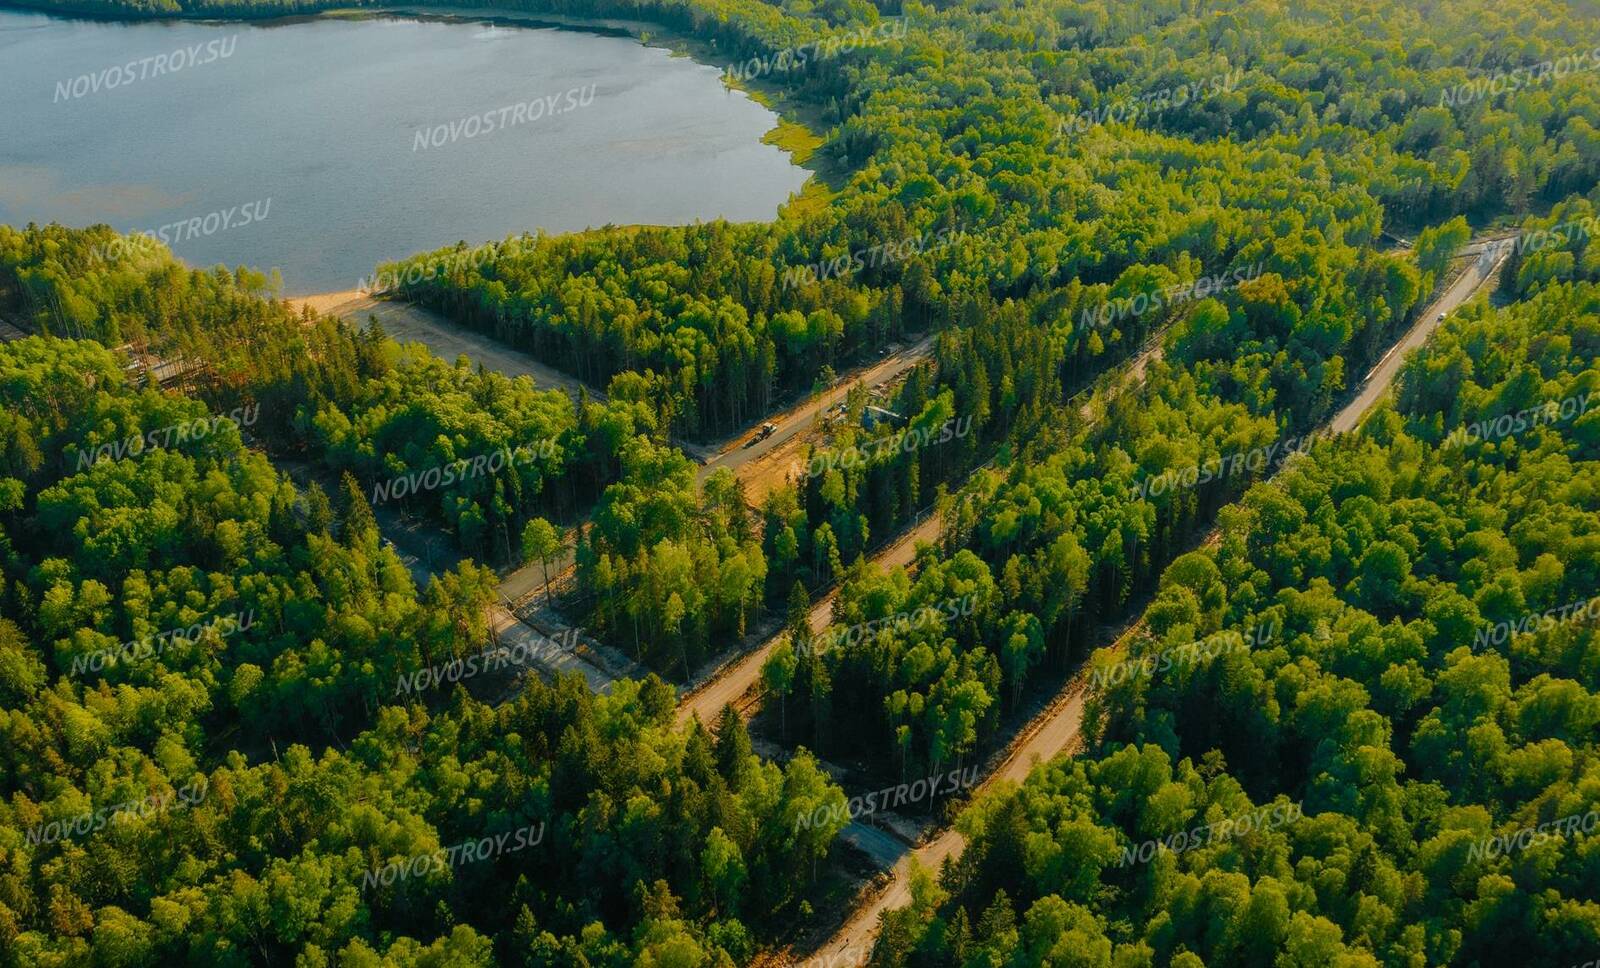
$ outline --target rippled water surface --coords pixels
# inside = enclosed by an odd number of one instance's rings
[[[193,265],[242,264],[281,268],[288,294],[353,288],[380,261],[462,240],[476,242],[540,228],[559,233],[597,225],[769,219],[808,174],[759,138],[777,122],[772,112],[721,85],[719,70],[629,39],[579,31],[395,18],[302,20],[259,25],[182,22],[106,23],[0,10],[0,222],[110,223],[164,235],[174,252]]]

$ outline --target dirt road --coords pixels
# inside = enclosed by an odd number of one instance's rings
[[[786,632],[780,631],[772,636],[759,647],[737,659],[724,672],[682,697],[676,711],[677,723],[682,727],[695,717],[708,727],[714,725],[724,705],[736,703],[759,679],[761,668],[769,654],[786,636]],[[811,607],[808,618],[813,631],[820,633],[830,624],[835,593],[831,592]]]
[[[1329,424],[1334,433],[1346,433],[1355,430],[1362,418],[1389,389],[1411,351],[1422,345],[1448,315],[1483,289],[1495,285],[1497,271],[1511,250],[1504,239],[1486,243],[1473,243],[1462,251],[1476,254],[1473,264],[1435,303],[1424,310],[1413,325],[1368,374],[1359,393]]]
[[[420,341],[436,355],[450,362],[463,354],[476,364],[511,377],[529,375],[540,388],[560,388],[575,396],[582,387],[597,401],[606,399],[603,393],[567,374],[497,340],[455,324],[439,313],[405,301],[379,299],[355,289],[288,300],[292,305],[305,305],[317,312],[338,316],[358,325],[371,316],[376,316],[390,337],[400,341]],[[811,427],[822,412],[844,399],[849,387],[860,381],[872,386],[898,378],[932,352],[932,335],[839,382],[836,386],[771,419],[780,429],[747,447],[744,442],[753,439],[754,428],[713,447],[678,444],[692,455],[705,459],[697,474],[701,481],[718,467],[730,467],[749,485],[759,479],[780,483],[787,471],[781,449]],[[519,602],[543,586],[544,570],[536,563],[506,575],[500,587],[503,596]],[[568,571],[574,562],[570,540],[566,551],[548,567],[552,579]]]
[[[294,305],[305,305],[320,313],[335,315],[355,324],[364,324],[369,316],[376,316],[388,336],[397,340],[422,342],[437,356],[449,362],[464,354],[474,363],[511,377],[527,375],[542,389],[563,389],[575,397],[585,384],[573,377],[495,339],[451,322],[441,314],[408,302],[375,298],[357,289],[287,300]],[[603,400],[605,395],[592,387],[586,387],[592,399]]]
[[[598,693],[609,693],[614,679],[606,671],[572,651],[565,643],[541,634],[520,620],[501,604],[490,606],[489,619],[500,646],[513,650],[513,654],[528,656],[525,665],[553,676],[568,672],[578,672],[584,677],[591,691]]]
[[[903,842],[887,831],[854,820],[839,834],[840,838],[848,842],[881,867],[890,868],[900,860],[906,852],[907,848]]]
[[[731,467],[743,480],[746,476],[742,468],[769,455],[812,426],[818,416],[834,405],[844,401],[850,388],[860,382],[870,387],[898,378],[932,352],[934,338],[931,334],[915,344],[889,356],[863,371],[846,376],[830,388],[779,415],[769,418],[777,429],[765,438],[755,438],[756,429],[749,430],[722,444],[700,469],[701,480],[720,467]]]
[[[0,342],[9,342],[25,338],[28,334],[8,321],[0,318]]]
[[[542,595],[544,590],[546,569],[539,561],[533,561],[505,575],[498,586],[500,594],[510,601],[519,603],[536,594]],[[551,559],[548,565],[548,574],[552,586],[559,589],[571,569],[575,566],[576,532],[568,532],[563,549],[557,557]]]
[[[677,722],[683,726],[694,716],[708,726],[714,724],[724,705],[736,702],[759,681],[761,667],[770,653],[787,635],[781,631],[772,636],[758,648],[742,656],[709,681],[691,691],[682,698],[677,710]],[[884,570],[909,564],[913,560],[917,542],[936,540],[940,531],[937,516],[930,514],[871,560]],[[835,588],[812,606],[808,618],[813,631],[820,634],[831,623],[833,603],[838,592]]]
[[[905,906],[911,902],[911,874],[914,863],[936,875],[946,858],[959,856],[966,846],[965,837],[953,828],[948,828],[926,843],[900,857],[891,871],[889,884],[855,913],[825,945],[809,956],[826,964],[842,966],[864,964],[876,938],[880,916],[885,912]],[[1002,782],[1021,782],[1038,763],[1047,761],[1066,749],[1077,737],[1083,714],[1084,690],[1070,688],[1062,700],[1032,722],[1001,763],[979,787],[976,795],[981,795]]]
[[[513,378],[526,375],[541,389],[560,389],[575,397],[583,387],[592,399],[603,400],[605,394],[564,373],[494,339],[458,325],[429,309],[399,300],[384,300],[355,290],[310,296],[288,301],[359,324],[376,315],[388,336],[397,340],[422,342],[436,355],[450,362],[463,355],[476,364]],[[523,637],[530,646],[531,664],[549,673],[579,671],[595,692],[608,691],[614,678],[600,666],[580,655],[564,652],[554,640],[540,635],[499,604],[492,607],[490,621],[508,645]],[[429,536],[418,532],[397,547],[422,586],[432,572],[451,567],[458,556],[441,549],[449,543],[440,535]],[[497,589],[504,600],[517,604],[543,592],[546,568],[535,561],[505,575]],[[553,582],[573,568],[575,542],[570,535],[564,551],[548,563],[548,574]]]
[[[428,309],[405,301],[381,299],[355,290],[309,296],[289,302],[359,324],[376,315],[388,336],[400,341],[420,341],[436,355],[451,362],[463,354],[474,363],[511,377],[527,375],[541,388],[559,388],[575,396],[584,383],[494,339],[465,328]],[[742,446],[753,430],[723,444],[719,453],[710,448],[693,448],[710,460],[697,470],[702,481],[716,467],[729,466],[743,479],[770,477],[780,482],[787,468],[779,467],[780,447],[810,429],[820,414],[844,398],[850,386],[863,380],[870,386],[899,377],[932,351],[931,335],[772,419],[780,429],[752,446]],[[760,665],[774,643],[770,642],[757,652],[747,656],[722,680],[709,684],[704,694],[686,703],[709,723],[725,702],[737,700],[759,675]],[[535,561],[504,576],[498,588],[503,600],[518,604],[541,592],[547,569]],[[612,678],[595,664],[575,655],[557,656],[544,649],[536,665],[548,671],[578,670],[596,691],[609,689]],[[450,564],[453,559],[427,544],[424,535],[413,534],[404,557],[422,585],[438,563]],[[574,543],[570,535],[565,550],[547,565],[552,581],[567,575],[574,565]],[[503,634],[515,634],[516,616],[497,605],[490,619]],[[827,623],[831,599],[825,599],[814,611],[823,628]],[[586,387],[592,399],[603,400],[605,396],[593,387]],[[909,549],[900,557],[909,561]]]

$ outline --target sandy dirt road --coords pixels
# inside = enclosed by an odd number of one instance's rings
[[[711,680],[687,693],[680,702],[677,713],[680,726],[696,716],[707,726],[713,725],[725,704],[736,704],[759,680],[761,667],[771,652],[787,635],[780,630],[757,648],[735,660]],[[939,520],[930,514],[875,556],[871,562],[885,570],[909,564],[914,558],[917,543],[935,541],[939,534]],[[831,623],[833,603],[837,593],[836,588],[812,605],[808,618],[813,631],[820,633]]]
[[[586,388],[593,399],[604,400],[604,394],[571,376],[495,339],[454,323],[439,313],[414,304],[398,300],[378,299],[357,289],[287,300],[294,305],[305,305],[320,313],[335,315],[354,324],[364,324],[370,316],[376,316],[387,335],[399,341],[423,342],[436,356],[452,362],[464,354],[473,362],[511,377],[529,375],[540,389],[561,389],[576,397],[580,388]]]
[[[376,298],[357,289],[291,299],[287,302],[360,324],[375,315],[388,335],[396,340],[421,342],[442,359],[453,361],[463,354],[475,364],[511,376],[529,375],[541,389],[558,388],[576,397],[581,387],[597,402],[606,399],[602,391],[497,340],[456,324],[437,312],[408,302]],[[802,449],[803,437],[822,413],[844,399],[850,387],[862,381],[870,387],[897,379],[932,352],[933,339],[931,335],[861,371],[849,375],[833,387],[771,419],[780,429],[763,439],[755,440],[756,427],[711,447],[682,445],[686,451],[707,460],[697,471],[701,481],[718,467],[729,467],[756,492],[751,500],[759,501],[766,491],[782,483]],[[535,563],[506,575],[500,587],[503,595],[516,603],[543,586],[544,570]],[[567,551],[548,566],[552,580],[566,573],[574,564],[570,540]]]
[[[891,355],[862,371],[847,375],[830,388],[811,397],[781,414],[768,418],[778,429],[763,439],[756,436],[759,425],[715,446],[715,451],[702,466],[700,473],[702,479],[721,466],[732,468],[743,480],[746,476],[742,468],[769,455],[812,427],[819,416],[833,406],[844,401],[850,388],[858,383],[865,383],[869,388],[899,378],[932,352],[934,337],[930,334],[916,343]]]
[[[946,858],[958,857],[967,845],[963,834],[949,827],[925,843],[900,857],[891,871],[889,883],[854,913],[830,940],[807,958],[822,959],[820,963],[841,966],[864,964],[876,938],[882,913],[904,907],[911,902],[911,875],[914,864],[936,874]],[[1037,764],[1053,758],[1076,740],[1082,722],[1084,690],[1070,687],[1061,700],[1033,721],[990,776],[979,786],[977,796],[1004,782],[1020,783]],[[881,851],[872,851],[869,856],[879,858]]]
[[[680,699],[676,714],[678,724],[685,727],[692,718],[697,718],[708,727],[713,726],[724,705],[736,704],[759,679],[761,667],[776,646],[786,638],[786,632],[780,631],[767,639],[762,645],[738,658],[722,672],[700,687],[689,692]],[[807,618],[814,632],[820,632],[829,626],[835,594],[831,592],[812,606]]]
[[[490,606],[489,619],[499,646],[509,649],[518,657],[527,656],[525,664],[553,676],[569,672],[577,672],[583,676],[591,691],[598,693],[608,693],[614,680],[612,676],[595,664],[572,651],[565,642],[542,634],[520,620],[501,604]]]
[[[1337,434],[1355,430],[1362,418],[1390,388],[1411,351],[1422,345],[1446,317],[1482,290],[1494,286],[1499,268],[1511,251],[1505,239],[1487,243],[1474,243],[1462,251],[1476,254],[1472,264],[1463,275],[1452,284],[1440,298],[1422,312],[1414,324],[1367,375],[1362,388],[1356,396],[1330,423],[1330,429]]]

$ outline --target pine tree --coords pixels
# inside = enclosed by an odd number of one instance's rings
[[[346,546],[352,547],[367,535],[376,533],[377,529],[376,519],[371,507],[353,474],[347,471],[343,474],[342,484],[345,500],[344,512],[341,521],[341,536]]]
[[[724,705],[720,714],[716,731],[716,761],[718,771],[734,790],[740,789],[745,770],[753,751],[748,731],[732,705]]]
[[[305,491],[306,517],[306,531],[311,534],[327,534],[332,526],[334,519],[334,514],[331,503],[325,491],[317,482],[312,482]]]

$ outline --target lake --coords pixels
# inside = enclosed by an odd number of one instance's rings
[[[719,218],[767,220],[808,177],[784,152],[759,140],[778,121],[772,112],[721,83],[719,66],[706,66],[627,37],[576,30],[389,16],[345,20],[321,18],[250,24],[182,21],[106,23],[0,9],[0,223],[109,224],[120,230],[154,233],[190,265],[243,264],[281,270],[287,295],[356,288],[376,263],[463,240],[474,243],[541,228],[555,234],[608,224],[682,224]]]

